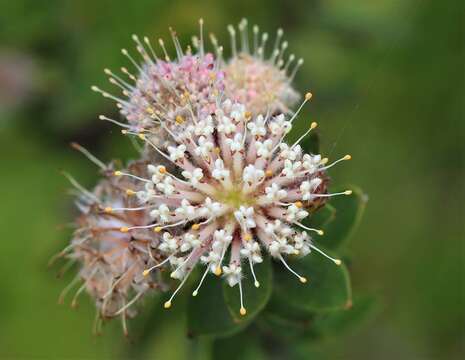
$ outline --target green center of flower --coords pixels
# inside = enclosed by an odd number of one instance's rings
[[[237,210],[240,206],[253,206],[255,202],[254,196],[244,194],[241,188],[235,188],[231,190],[223,190],[218,192],[216,196],[216,200]]]

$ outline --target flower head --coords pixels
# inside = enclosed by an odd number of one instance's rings
[[[143,272],[147,267],[160,263],[163,257],[158,249],[158,239],[143,227],[150,217],[148,208],[135,206],[137,202],[134,177],[112,177],[101,181],[92,192],[85,190],[72,178],[67,175],[80,194],[77,204],[81,214],[76,223],[77,227],[70,245],[57,255],[67,257],[71,263],[78,263],[80,268],[76,277],[62,293],[60,297],[61,303],[66,293],[81,282],[74,296],[71,305],[76,307],[78,297],[82,291],[86,291],[95,301],[99,314],[96,326],[105,318],[121,317],[125,333],[127,333],[126,318],[134,316],[136,311],[133,305],[149,292],[162,287],[159,278],[154,275],[144,277]],[[146,176],[146,164],[141,162],[131,164],[127,171],[136,176]],[[100,163],[106,173],[112,174],[109,167]]]
[[[192,125],[170,123],[167,127],[167,132],[172,135],[173,146],[167,148],[166,152],[145,138],[146,144],[164,157],[175,169],[169,172],[166,167],[152,164],[148,167],[149,176],[140,179],[137,195],[141,206],[152,207],[150,224],[145,226],[161,236],[159,250],[170,260],[171,276],[182,281],[164,306],[170,308],[173,299],[192,271],[199,264],[205,265],[205,272],[193,295],[195,296],[208,273],[223,276],[230,286],[240,286],[241,314],[245,314],[241,285],[243,265],[248,262],[257,288],[260,280],[255,277],[254,266],[261,263],[265,251],[280,262],[304,283],[306,278],[292,271],[284,257],[292,255],[306,255],[315,247],[311,240],[311,233],[323,234],[321,230],[307,227],[301,222],[329,196],[345,194],[328,194],[326,170],[334,164],[326,165],[327,160],[318,155],[304,154],[298,143],[317,126],[313,122],[305,134],[293,144],[287,145],[284,139],[297,115],[252,115],[243,104],[226,99],[217,103],[214,111],[206,117],[215,131],[206,135],[201,133],[200,125],[205,119],[200,115],[192,119]],[[312,97],[307,94],[301,107]],[[132,175],[115,172],[117,176]],[[340,260],[332,259],[338,265]]]
[[[266,55],[267,51],[266,45],[269,37],[267,33],[260,34],[258,26],[253,26],[253,42],[249,46],[249,37],[247,20],[243,18],[238,27],[240,38],[240,50],[236,44],[236,29],[231,25],[227,27],[231,37],[232,57],[224,66],[225,78],[225,91],[227,96],[246,105],[249,111],[256,115],[262,113],[288,112],[300,97],[291,85],[293,79],[298,69],[304,61],[300,58],[292,70],[291,68],[296,56],[292,54],[286,60],[284,55],[288,46],[288,41],[282,41],[283,30],[279,28],[269,56]]]
[[[126,67],[121,68],[123,75],[118,75],[106,68],[105,72],[109,77],[109,81],[122,91],[122,97],[113,95],[95,86],[92,89],[116,101],[122,115],[130,125],[123,125],[126,129],[138,131],[143,128],[150,131],[154,142],[161,142],[166,136],[164,122],[184,123],[191,116],[190,111],[197,113],[206,114],[211,113],[215,100],[224,89],[223,72],[218,69],[219,65],[212,54],[204,52],[203,39],[203,21],[200,20],[200,40],[193,41],[197,50],[195,54],[189,45],[187,51],[183,51],[175,32],[171,29],[172,40],[176,50],[176,59],[170,59],[163,40],[159,38],[158,43],[161,51],[158,55],[147,36],[141,40],[137,35],[132,35],[142,62],[132,57],[126,49],[122,49],[122,54],[127,57],[135,68],[136,74],[132,74]],[[101,119],[117,122],[102,115]],[[201,130],[208,131],[208,124]]]

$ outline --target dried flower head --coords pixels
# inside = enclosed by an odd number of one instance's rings
[[[124,228],[132,228],[148,223],[150,216],[145,208],[136,208],[135,185],[133,178],[116,178],[112,176],[108,179],[101,180],[92,193],[86,190],[71,177],[65,174],[80,193],[77,205],[81,213],[76,222],[77,227],[70,245],[57,255],[64,256],[72,263],[79,263],[80,269],[76,277],[63,291],[60,297],[60,302],[64,301],[64,296],[79,283],[82,283],[74,295],[71,305],[76,307],[78,297],[85,289],[95,301],[98,311],[96,322],[97,333],[102,319],[121,316],[124,332],[127,333],[126,318],[136,315],[133,305],[150,291],[162,288],[158,272],[148,276],[143,276],[144,269],[161,261],[162,256],[156,249],[159,241],[146,230],[124,232]],[[130,165],[127,171],[139,176],[146,176],[146,163],[137,162]],[[74,146],[87,154],[100,165],[105,173],[112,174],[111,168],[103,164],[78,145]]]
[[[121,113],[130,125],[124,125],[114,120],[102,115],[100,119],[115,122],[130,130],[152,129],[152,141],[159,142],[166,137],[163,124],[164,119],[170,119],[179,123],[183,123],[191,110],[198,114],[209,114],[214,107],[215,100],[224,89],[223,72],[219,70],[219,64],[211,53],[205,53],[203,37],[203,21],[200,19],[200,39],[194,39],[195,54],[190,46],[184,52],[174,31],[170,29],[172,38],[176,51],[176,59],[171,59],[167,51],[163,39],[158,40],[163,56],[157,55],[149,39],[145,36],[142,42],[137,35],[133,35],[133,39],[136,44],[136,48],[142,59],[142,64],[133,58],[126,49],[122,49],[122,54],[128,58],[136,70],[137,74],[133,74],[125,67],[121,68],[123,76],[118,76],[109,69],[105,69],[105,73],[109,76],[109,81],[121,89],[123,97],[115,96],[92,85],[92,90],[102,93],[104,97],[108,97],[116,101]]]
[[[204,264],[206,269],[193,295],[197,294],[202,283],[209,272],[223,276],[230,286],[239,285],[241,305],[240,313],[245,314],[241,282],[244,263],[249,263],[255,286],[259,287],[259,279],[255,277],[254,266],[262,262],[263,250],[279,261],[303,283],[307,281],[305,277],[292,270],[284,258],[290,255],[304,256],[314,249],[339,265],[340,261],[325,254],[312,243],[311,233],[323,234],[321,230],[307,227],[301,222],[328,197],[338,195],[349,195],[350,191],[328,195],[326,170],[342,160],[350,160],[348,155],[327,166],[327,160],[319,155],[305,154],[298,143],[318,125],[312,122],[307,130],[293,145],[288,145],[284,140],[299,112],[312,95],[308,93],[298,111],[291,117],[285,114],[252,116],[245,106],[227,99],[217,102],[213,114],[195,116],[187,123],[178,123],[169,119],[164,122],[172,143],[165,151],[150,141],[144,133],[126,133],[138,136],[176,168],[169,172],[165,166],[157,164],[147,165],[150,176],[143,178],[127,172],[116,171],[113,175],[132,178],[139,182],[137,197],[140,202],[137,208],[146,207],[152,219],[148,225],[123,228],[124,232],[151,229],[160,236],[159,250],[166,255],[166,262],[172,266],[171,276],[182,281],[164,306],[169,309],[175,296],[197,264]],[[144,271],[145,276],[151,273],[152,267]]]
[[[243,19],[238,26],[240,37],[240,50],[236,45],[236,29],[231,25],[227,26],[231,37],[232,58],[225,65],[223,69],[225,73],[225,92],[228,97],[245,105],[254,115],[278,112],[283,113],[289,112],[291,107],[299,100],[299,94],[293,89],[291,83],[299,68],[303,63],[303,59],[299,59],[295,66],[291,67],[296,55],[292,54],[286,60],[284,55],[288,46],[287,40],[282,42],[283,30],[279,28],[269,58],[266,54],[266,44],[268,40],[268,33],[261,34],[257,25],[253,26],[253,44],[249,47],[249,37],[247,20]]]

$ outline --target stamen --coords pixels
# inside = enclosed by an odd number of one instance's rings
[[[102,120],[108,121],[117,125],[124,128],[129,129],[132,127],[128,125],[117,121],[113,119],[107,117],[103,115],[99,115],[99,119]]]
[[[299,279],[301,283],[307,283],[308,279],[300,275],[292,269],[290,267],[286,262],[282,256],[283,255],[279,255],[279,258],[280,260],[286,268],[288,270]]]
[[[319,125],[315,122],[312,122],[308,130],[292,145],[291,148],[292,149],[297,145],[314,129]]]
[[[305,104],[312,98],[312,94],[309,92],[307,93],[306,94],[304,100],[297,110],[293,115],[289,121],[292,125],[292,123],[298,115]]]
[[[131,301],[130,301],[124,306],[114,313],[113,315],[116,316],[120,314],[126,310],[132,305],[144,294],[145,290],[145,289],[136,294]]]
[[[86,196],[95,202],[95,203],[100,204],[100,200],[92,193],[86,189],[75,180],[71,175],[66,172],[62,171],[62,175],[66,177],[71,184],[72,185],[79,191]]]
[[[172,305],[172,300],[173,300],[175,296],[185,283],[187,280],[189,276],[192,271],[192,268],[185,276],[180,284],[173,293],[169,300],[164,303],[164,307],[165,309],[169,309]]]
[[[235,57],[237,56],[236,39],[236,33],[234,28],[232,25],[228,25],[227,29],[230,34],[231,40],[231,46],[232,56]]]
[[[342,161],[347,161],[352,159],[351,155],[346,155],[340,159],[337,160],[323,168],[320,170],[326,170],[332,167],[338,163]]]
[[[144,277],[148,276],[153,270],[163,265],[170,260],[170,258],[175,254],[173,254],[169,256],[164,260],[158,264],[155,265],[149,268],[144,270],[142,274],[143,274]]]
[[[240,311],[240,315],[245,316],[247,312],[243,304],[243,295],[242,284],[240,280],[238,284],[239,285],[240,299],[240,304],[241,306]]]
[[[312,244],[310,244],[310,247],[318,252],[325,257],[332,261],[338,266],[340,266],[342,263],[343,262],[339,259],[332,258],[332,257],[328,255],[324,252]]]
[[[254,269],[251,257],[249,255],[249,263],[251,272],[254,279],[254,285],[257,289],[260,285],[260,284],[256,277],[254,270]]]
[[[310,231],[314,231],[315,232],[319,235],[323,235],[324,233],[324,231],[320,229],[311,228],[304,225],[299,222],[294,222],[294,224],[295,224],[306,230]]]
[[[198,292],[204,281],[204,280],[209,272],[210,270],[209,266],[207,265],[206,269],[203,274],[199,284],[195,290],[193,291],[192,296],[197,296]]]
[[[165,61],[169,62],[170,60],[170,58],[166,50],[163,39],[159,38],[158,40],[159,44],[162,49],[165,56]]]

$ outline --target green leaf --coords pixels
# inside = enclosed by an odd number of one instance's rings
[[[341,335],[353,330],[368,320],[376,311],[376,302],[374,297],[365,295],[354,299],[352,306],[342,310],[318,315],[313,319],[312,330],[320,336],[328,336]]]
[[[213,354],[212,359],[231,360],[254,360],[267,359],[267,358],[261,345],[255,328],[248,328],[247,330],[228,338],[218,339],[215,340],[213,346]]]
[[[240,315],[240,295],[238,285],[231,287],[225,282],[223,286],[224,292],[224,297],[229,310],[234,320],[241,324],[249,322],[265,307],[270,298],[272,290],[272,277],[271,262],[268,256],[265,256],[263,263],[254,265],[254,269],[257,279],[261,285],[258,288],[254,286],[254,280],[250,270],[249,264],[247,260],[243,262],[242,269],[244,276],[242,280],[242,284],[244,303],[247,312],[245,316]]]
[[[236,321],[232,316],[224,300],[222,284],[223,279],[209,277],[205,281],[197,296],[190,298],[188,305],[188,333],[192,336],[218,336],[218,337],[231,335],[243,329],[248,324]]]
[[[349,186],[342,189],[336,190],[334,191],[337,192],[347,190],[352,190],[352,194],[336,196],[332,198],[327,206],[331,206],[334,210],[334,220],[328,222],[321,226],[325,233],[325,234],[317,239],[318,243],[323,244],[327,248],[335,250],[341,247],[345,242],[352,235],[359,223],[363,215],[366,204],[368,199],[366,194],[364,194],[362,190],[354,186]],[[312,226],[318,227],[316,223],[315,225],[311,217],[309,221]],[[316,216],[321,209],[313,215],[316,217],[316,222],[320,221]]]
[[[315,251],[312,253],[302,258],[295,261],[289,261],[289,265],[299,274],[307,278],[307,282],[303,284],[292,274],[282,267],[275,267],[275,278],[274,293],[277,299],[285,304],[301,309],[316,312],[336,310],[343,308],[351,303],[351,289],[349,275],[344,263],[339,266]]]

